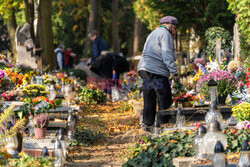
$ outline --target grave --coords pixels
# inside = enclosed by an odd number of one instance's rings
[[[207,107],[203,107],[205,108],[183,108],[182,110],[182,114],[185,115],[185,119],[189,121],[204,121],[205,119],[205,115],[207,111],[208,113],[209,108]],[[166,110],[158,111],[157,113],[158,123],[160,124],[171,123],[175,123],[176,121],[176,119],[177,109],[172,109],[170,110]],[[223,106],[225,107],[220,107],[219,110],[221,113],[223,117],[223,119],[229,119],[232,113],[231,111],[231,107]]]

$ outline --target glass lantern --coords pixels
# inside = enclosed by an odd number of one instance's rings
[[[224,148],[221,142],[219,141],[218,140],[214,148],[214,155],[212,161],[212,166],[215,167],[227,167],[228,165],[228,164],[225,153]]]
[[[54,85],[52,84],[49,89],[49,100],[54,100],[56,97],[56,90]]]
[[[44,147],[42,150],[41,157],[45,157],[43,158],[49,157],[49,152],[47,148],[48,147]]]
[[[212,79],[208,82],[208,86],[210,90],[210,106],[209,111],[206,115],[205,117],[205,121],[207,124],[211,122],[213,120],[217,120],[221,123],[223,119],[222,115],[221,114],[217,109],[217,90],[216,85],[217,87],[217,82]]]
[[[185,117],[185,115],[182,115],[182,112],[180,107],[177,111],[176,120],[176,128],[181,129],[185,126],[186,122]]]
[[[214,149],[217,142],[217,141],[221,141],[222,144],[225,149],[227,145],[227,141],[226,134],[225,136],[221,130],[220,124],[217,120],[213,120],[209,123],[208,128],[208,132],[204,135],[203,140],[203,144],[205,148],[204,149],[205,154],[207,154],[209,160],[212,156],[214,153]]]
[[[201,127],[200,125],[197,131],[197,135],[194,138],[192,144],[194,150],[196,154],[195,158],[197,159],[201,159],[206,157],[204,153],[205,153],[203,143],[203,138],[207,131],[205,127],[201,125]]]
[[[56,139],[55,144],[54,151],[54,155],[56,159],[55,162],[55,167],[63,167],[65,160],[64,153],[63,151],[61,141],[60,143],[59,139]]]
[[[76,126],[76,122],[72,113],[72,108],[69,112],[69,115],[67,120],[68,124],[68,136],[69,140],[73,140],[75,134],[75,130],[74,130]]]
[[[238,160],[237,167],[249,167],[250,165],[250,150],[248,142],[244,141],[241,146],[240,155],[239,162]]]
[[[28,126],[29,132],[30,137],[34,136],[34,130],[32,118],[33,117],[29,116],[29,122]]]
[[[17,146],[18,148],[18,140],[16,135],[14,135],[5,139],[6,143],[5,147],[8,153],[11,154],[11,155],[13,158],[18,157]],[[9,131],[12,126],[13,128],[13,124],[10,122],[8,122],[7,124],[7,128]]]

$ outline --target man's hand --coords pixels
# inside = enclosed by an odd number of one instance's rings
[[[180,77],[178,76],[173,76],[174,81],[178,81]]]
[[[173,77],[174,81],[178,81],[180,77],[178,74],[178,73],[174,74],[173,73]]]

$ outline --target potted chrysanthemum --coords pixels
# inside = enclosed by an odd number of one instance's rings
[[[202,75],[198,81],[197,80],[196,88],[197,92],[204,93],[206,98],[209,99],[209,89],[207,84],[210,79],[214,79],[217,83],[217,88],[218,100],[219,104],[225,104],[225,101],[228,94],[232,95],[232,94],[237,88],[237,81],[235,77],[236,76],[231,75],[231,73],[227,71],[217,70],[219,71],[213,71],[209,73]]]

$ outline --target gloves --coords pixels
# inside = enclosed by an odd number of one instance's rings
[[[118,79],[118,75],[117,74],[113,74],[112,80],[113,78],[113,80]]]

